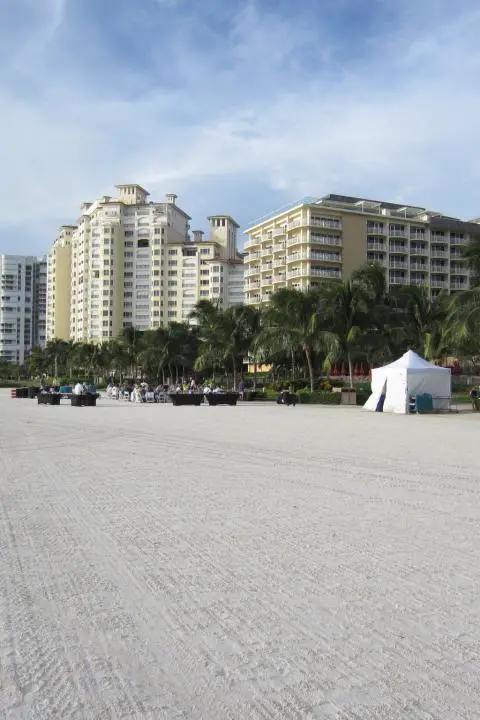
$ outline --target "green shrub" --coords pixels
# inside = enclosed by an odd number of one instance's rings
[[[320,404],[339,405],[341,400],[341,393],[325,391],[315,391],[313,392],[302,390],[297,393],[298,401],[301,404]]]

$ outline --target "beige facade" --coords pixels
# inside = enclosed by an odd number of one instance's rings
[[[61,226],[58,236],[47,257],[47,312],[46,335],[47,341],[55,339],[69,340],[70,334],[70,308],[71,286],[71,248],[72,236],[77,226]]]
[[[117,185],[117,197],[104,196],[93,202],[83,202],[77,225],[62,228],[49,256],[48,338],[66,337],[78,342],[105,342],[117,336],[124,326],[133,326],[140,330],[156,328],[169,322],[187,320],[197,301],[204,298],[213,300],[224,308],[243,301],[243,261],[236,249],[237,223],[228,216],[210,217],[211,239],[203,240],[203,233],[196,231],[190,236],[190,217],[176,205],[177,195],[168,194],[164,203],[149,202],[149,193],[139,185]]]
[[[210,225],[209,239],[205,240],[202,231],[194,230],[192,241],[170,244],[168,248],[168,262],[166,286],[167,319],[177,321],[186,321],[199,300],[210,300],[222,309],[243,303],[244,268],[242,256],[237,251],[237,235],[238,225],[230,216],[212,216],[208,218]]]
[[[462,247],[472,239],[480,237],[480,227],[474,223],[449,218],[422,208],[336,195],[329,195],[319,199],[308,198],[261,219],[247,230],[248,240],[245,245],[245,299],[248,304],[259,304],[267,301],[273,292],[280,287],[306,289],[328,279],[345,279],[366,262],[380,262],[385,268],[388,285],[426,285],[434,295],[443,289],[454,291],[469,288],[469,272],[462,260]]]

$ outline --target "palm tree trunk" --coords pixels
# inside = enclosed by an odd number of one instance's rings
[[[314,390],[314,379],[312,362],[310,349],[308,346],[304,346],[304,350],[307,362],[309,376],[310,382],[310,391],[313,392]]]
[[[349,372],[350,384],[350,388],[354,388],[353,371],[353,364],[352,359],[350,353],[347,353],[347,357]]]
[[[235,358],[233,355],[233,391],[236,391],[236,365]]]
[[[256,358],[254,358],[254,367],[253,388],[254,392],[256,390],[257,372],[257,365]]]
[[[295,379],[295,355],[294,348],[292,348],[291,351],[291,373],[292,381],[296,380]]]

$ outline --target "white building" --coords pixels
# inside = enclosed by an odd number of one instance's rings
[[[47,264],[45,258],[39,259],[30,256],[0,255],[0,358],[9,362],[23,364],[34,346],[44,347],[45,342],[46,320],[46,292]]]
[[[229,216],[210,216],[210,237],[204,240],[202,231],[193,231],[193,240],[190,235],[190,216],[178,207],[176,194],[167,194],[165,202],[151,202],[147,191],[138,185],[117,185],[117,197],[104,196],[94,202],[83,203],[77,225],[62,226],[49,254],[47,335],[49,339],[54,337],[85,342],[104,342],[117,336],[124,327],[133,326],[141,330],[156,328],[169,322],[187,320],[199,299],[208,299],[225,308],[243,301],[243,260],[236,248],[238,224]]]

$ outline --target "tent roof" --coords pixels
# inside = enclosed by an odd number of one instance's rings
[[[443,372],[451,372],[447,368],[439,367],[425,360],[411,350],[408,350],[404,355],[395,361],[382,367],[381,369],[405,369],[417,371],[425,370]]]

